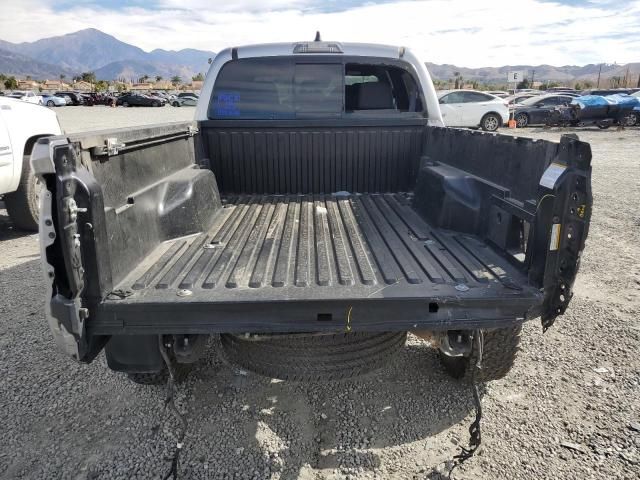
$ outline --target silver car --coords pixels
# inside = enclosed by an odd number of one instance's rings
[[[194,95],[193,96],[189,95],[191,96],[187,96],[177,97],[171,101],[172,106],[176,107],[185,106],[196,106],[198,101],[198,97]]]
[[[58,107],[67,105],[67,101],[65,98],[49,94],[42,94],[43,102],[43,104],[49,107]]]

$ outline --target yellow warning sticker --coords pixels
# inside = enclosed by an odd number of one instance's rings
[[[552,225],[550,243],[549,250],[554,251],[559,249],[560,239],[561,228],[561,224],[556,223]]]

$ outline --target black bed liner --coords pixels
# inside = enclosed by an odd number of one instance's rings
[[[329,195],[269,195],[229,197],[210,231],[162,243],[116,288],[127,297],[112,295],[102,304],[102,315],[91,324],[95,332],[148,331],[143,316],[154,315],[154,325],[163,324],[166,331],[188,328],[194,331],[209,331],[224,327],[224,331],[265,328],[271,330],[309,328],[308,321],[329,329],[333,322],[353,322],[364,328],[381,329],[390,322],[402,328],[408,325],[445,326],[452,320],[472,325],[475,320],[524,318],[529,307],[540,300],[539,291],[527,285],[527,279],[504,258],[476,237],[432,228],[410,206],[411,194],[338,194]],[[402,318],[393,315],[397,302],[402,302]],[[451,318],[447,307],[456,308],[456,318]],[[176,318],[187,309],[189,318]]]

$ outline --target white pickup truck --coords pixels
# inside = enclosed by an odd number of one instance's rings
[[[55,113],[44,107],[9,98],[0,97],[0,195],[4,197],[5,205],[10,217],[18,228],[26,230],[38,230],[38,194],[37,181],[29,166],[29,156],[34,145],[38,139],[45,136],[61,134],[61,129]]]
[[[164,382],[175,361],[184,372],[203,354],[209,335],[220,335],[220,345],[229,359],[258,373],[284,379],[345,379],[387,364],[404,343],[408,331],[417,332],[438,347],[446,372],[484,382],[504,377],[514,363],[523,321],[540,317],[546,329],[567,309],[590,221],[590,146],[569,134],[558,143],[444,127],[435,90],[424,63],[405,47],[317,41],[227,48],[218,54],[209,69],[197,106],[196,124],[172,123],[39,139],[30,158],[35,172],[46,186],[41,194],[40,237],[49,324],[60,348],[76,360],[90,363],[104,347],[108,366],[142,383]]]
[[[44,104],[43,98],[41,95],[37,95],[31,91],[15,91],[9,95],[9,98],[14,98],[29,103],[40,105]]]

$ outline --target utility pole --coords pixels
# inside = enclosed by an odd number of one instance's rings
[[[530,88],[534,88],[535,73],[535,69],[532,69],[532,78]]]
[[[628,87],[629,73],[629,67],[627,67],[627,69],[625,77],[625,82],[624,86],[625,88]]]
[[[601,76],[602,64],[600,64],[596,88],[599,88],[600,80]]]

